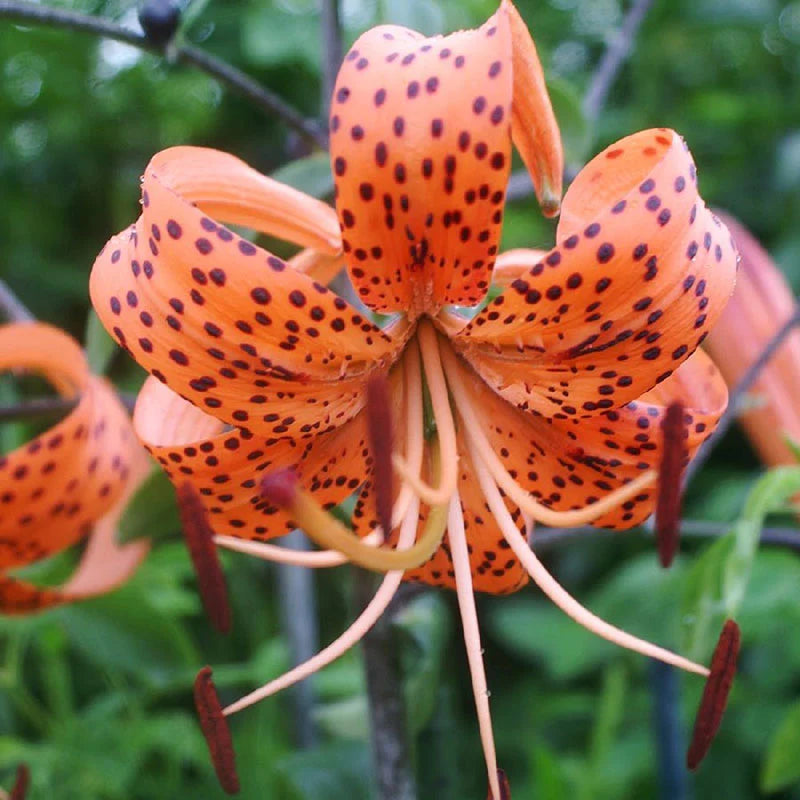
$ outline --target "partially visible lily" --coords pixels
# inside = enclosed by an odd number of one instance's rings
[[[741,255],[741,267],[735,292],[706,345],[729,386],[735,386],[774,336],[796,311],[796,298],[780,270],[754,237],[734,217],[717,212],[728,227]],[[787,437],[800,442],[800,330],[794,330],[786,339],[762,371],[751,391],[755,401],[751,407],[743,411],[738,419],[762,461],[769,466],[796,463],[796,456],[787,442]]]
[[[375,596],[351,628],[314,658],[223,709],[215,698],[209,673],[200,682],[204,728],[225,786],[235,786],[224,718],[308,676],[356,643],[385,610],[403,579],[457,590],[492,798],[501,798],[474,592],[510,593],[532,580],[563,610],[598,636],[703,676],[707,668],[621,631],[585,610],[547,571],[525,538],[535,524],[629,528],[652,512],[662,443],[659,429],[667,408],[680,402],[687,458],[711,432],[728,401],[724,381],[699,346],[732,292],[737,257],[725,227],[708,211],[697,191],[695,166],[683,140],[670,129],[647,130],[614,143],[585,166],[565,195],[554,248],[548,252],[520,250],[497,256],[513,142],[528,166],[545,213],[558,212],[562,166],[561,145],[533,41],[512,4],[507,0],[480,29],[427,39],[408,29],[381,25],[356,41],[339,73],[331,110],[331,156],[336,188],[336,210],[259,174],[231,155],[183,146],[156,154],[143,176],[141,217],[108,243],[94,265],[90,287],[94,305],[108,330],[150,374],[136,404],[135,430],[177,486],[195,486],[220,545],[269,559],[320,567],[352,562],[386,574]],[[306,248],[287,263],[226,228],[220,220],[256,229]],[[299,526],[324,549],[299,554],[267,541]],[[350,304],[324,284],[343,266],[363,307]],[[358,497],[350,531],[327,512],[354,494]],[[373,323],[370,311],[391,315],[383,328]]]
[[[0,327],[0,371],[23,370],[43,376],[63,398],[76,398],[76,406],[63,420],[22,447],[0,457],[0,613],[21,614],[92,597],[117,587],[133,573],[148,550],[145,542],[119,546],[115,542],[116,523],[127,500],[148,471],[148,457],[135,438],[128,415],[108,382],[91,374],[83,352],[69,335],[40,323],[20,323]],[[57,553],[88,538],[87,546],[75,574],[61,587],[39,587],[9,574],[13,569],[23,567]]]

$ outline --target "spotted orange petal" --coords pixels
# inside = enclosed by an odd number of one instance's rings
[[[225,425],[197,408],[151,377],[146,382],[138,397],[134,420],[136,433],[176,486],[189,482],[197,489],[210,515],[210,524],[216,533],[251,539],[264,540],[287,533],[296,526],[285,512],[267,502],[261,494],[259,478],[266,469],[295,468],[303,485],[314,492],[316,499],[328,508],[336,505],[358,489],[364,479],[369,457],[364,413],[335,431],[300,441],[289,438],[264,438],[239,429],[225,431]]]
[[[338,76],[331,109],[331,157],[336,183],[338,211],[349,272],[360,298],[370,307],[381,312],[406,311],[413,317],[424,311],[434,314],[445,304],[474,305],[486,294],[498,248],[510,161],[512,130],[539,188],[552,181],[552,193],[561,188],[550,174],[561,170],[553,165],[553,153],[561,147],[534,46],[511,4],[507,1],[481,28],[430,39],[403,27],[381,26],[361,35],[348,54]]]
[[[558,233],[559,245],[536,263],[453,337],[455,345],[489,383],[509,401],[549,417],[569,417],[621,407],[669,376],[697,347],[722,310],[734,285],[737,255],[726,228],[707,209],[697,193],[695,167],[680,136],[668,130],[651,130],[620,140],[590,162],[566,193]]]
[[[5,570],[26,565],[60,551],[90,534],[96,522],[100,521],[78,572],[64,588],[41,589],[10,576],[0,576],[0,609],[9,614],[28,611],[104,592],[126,579],[144,555],[147,547],[117,548],[110,542],[121,509],[147,469],[147,459],[135,439],[127,414],[108,383],[91,375],[82,351],[70,337],[54,328],[38,323],[25,323],[0,327],[0,370],[21,369],[37,373],[50,382],[63,397],[77,397],[77,405],[66,418],[24,446],[0,458],[0,569]]]
[[[581,419],[551,420],[520,411],[504,401],[469,370],[471,398],[486,424],[486,434],[506,468],[519,484],[545,505],[559,511],[584,508],[648,470],[658,468],[662,446],[661,421],[668,405],[676,399],[685,404],[688,430],[687,451],[690,457],[712,432],[727,403],[727,388],[720,374],[709,357],[701,349],[657,387],[624,407]],[[627,528],[642,522],[653,510],[656,498],[655,488],[651,486],[593,524],[604,527]]]
[[[143,213],[135,225],[110,241],[96,261],[89,284],[93,302],[104,325],[142,366],[183,396],[231,425],[243,424],[263,435],[303,435],[342,423],[361,407],[360,391],[367,373],[394,358],[404,341],[380,330],[329,289],[211,219],[202,209],[210,209],[226,218],[321,248],[332,235],[324,223],[331,220],[318,202],[269,181],[234,158],[206,150],[188,160],[182,147],[156,156],[145,172],[142,195]]]

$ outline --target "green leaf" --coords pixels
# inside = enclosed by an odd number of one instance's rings
[[[146,479],[130,501],[119,523],[117,535],[118,542],[124,543],[143,538],[158,540],[171,536],[180,529],[180,521],[173,488],[169,480],[161,469],[156,469]]]
[[[800,780],[800,760],[797,755],[800,750],[800,702],[791,705],[773,736],[769,744],[760,779],[760,785],[763,792],[773,792],[783,789]]]
[[[699,659],[709,654],[711,645],[716,639],[716,632],[726,617],[734,617],[738,612],[749,583],[765,517],[777,509],[800,490],[800,467],[781,467],[770,471],[757,482],[748,495],[742,514],[730,532],[711,545],[692,567],[686,583],[682,605],[684,624],[684,648],[690,658]]]
[[[329,157],[327,153],[319,153],[290,162],[271,173],[272,178],[319,199],[332,196],[334,186]]]
[[[547,87],[555,115],[558,121],[565,153],[565,159],[568,164],[584,164],[592,141],[591,126],[583,113],[581,96],[572,84],[563,79],[553,78],[547,81]]]
[[[87,318],[85,334],[85,350],[90,369],[94,374],[99,375],[105,374],[113,358],[118,351],[117,344],[107,332],[103,326],[94,310],[90,308]]]

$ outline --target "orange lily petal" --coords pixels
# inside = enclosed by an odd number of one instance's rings
[[[185,176],[185,158],[173,164],[168,152],[153,159],[143,180],[143,213],[135,226],[111,240],[95,262],[90,284],[93,303],[105,326],[142,366],[183,396],[231,424],[240,424],[265,435],[301,435],[343,423],[361,407],[360,390],[366,375],[379,364],[392,361],[404,341],[384,333],[326,287],[211,220],[195,204],[202,204],[237,220],[256,224],[251,207],[256,201],[242,189],[247,204],[235,205],[227,173],[217,173],[224,162],[211,155],[201,183],[194,168]],[[249,187],[259,176],[243,167],[233,175]]]
[[[409,29],[385,25],[362,34],[348,54],[338,76],[331,112],[331,156],[336,183],[338,212],[349,273],[361,300],[378,312],[407,311],[412,317],[450,303],[469,305],[479,302],[487,290],[499,241],[511,151],[512,56],[508,12],[501,8],[482,28],[428,39]]]
[[[727,403],[727,391],[724,381],[711,360],[703,351],[698,351],[671,376],[650,392],[621,408],[587,418],[549,420],[520,411],[502,400],[469,370],[464,369],[464,376],[469,376],[472,399],[486,423],[486,434],[506,468],[519,484],[543,504],[558,511],[583,508],[650,469],[658,469],[662,445],[661,422],[668,405],[678,398],[685,404],[688,429],[687,450],[689,458],[712,432]],[[592,524],[605,527],[628,528],[640,523],[654,510],[656,488],[650,487]]]
[[[549,417],[563,418],[621,407],[669,376],[695,350],[718,317],[733,288],[737,255],[726,228],[711,214],[697,194],[694,164],[679,135],[658,129],[625,138],[599,155],[583,170],[566,194],[558,234],[560,244],[453,336],[455,346],[506,400]]]
[[[730,229],[742,258],[736,289],[731,300],[708,338],[706,345],[730,387],[736,385],[770,340],[794,313],[796,301],[793,293],[784,276],[769,255],[743,226],[729,215],[719,214],[720,218]],[[745,411],[738,419],[765,465],[796,464],[796,458],[785,439],[786,434],[800,441],[800,413],[796,400],[800,393],[800,331],[791,333],[761,373],[751,392],[758,398],[757,407]]]
[[[285,512],[267,502],[261,494],[259,476],[264,470],[292,467],[298,471],[302,485],[311,490],[322,505],[332,507],[353,493],[361,484],[367,469],[368,448],[364,414],[359,415],[336,431],[301,441],[285,438],[265,439],[242,430],[224,430],[224,425],[192,405],[152,377],[147,379],[138,397],[134,417],[135,430],[145,446],[162,466],[175,486],[189,482],[197,488],[210,517],[214,532],[247,539],[264,540],[287,533],[296,526]]]
[[[512,43],[513,77],[512,138],[531,176],[537,197],[545,215],[554,216],[558,213],[561,199],[564,165],[563,149],[557,123],[549,98],[541,65],[534,42],[525,23],[510,0],[503,0],[502,9],[508,13]]]
[[[108,383],[90,374],[82,351],[68,335],[38,322],[0,327],[0,370],[19,368],[42,374],[64,397],[80,397],[75,408],[65,419],[26,445],[0,459],[0,566],[3,570],[25,565],[58,552],[87,536],[99,519],[80,566],[71,580],[63,587],[41,588],[9,576],[0,576],[0,609],[6,613],[21,613],[92,596],[112,589],[130,575],[147,552],[146,543],[117,547],[113,541],[115,526],[126,501],[148,469],[148,459],[136,441],[127,414]]]
[[[36,322],[0,327],[0,370],[22,368],[40,373],[66,397],[79,395],[78,404],[68,416],[45,433],[0,460],[0,570],[24,565],[60,551],[88,535],[94,522],[113,506],[121,497],[130,478],[135,441],[126,413],[107,382],[90,375],[83,353],[72,339],[56,329]]]

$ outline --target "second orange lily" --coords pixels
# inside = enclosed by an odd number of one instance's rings
[[[581,607],[547,572],[524,538],[535,523],[623,528],[638,524],[652,512],[664,409],[675,399],[684,403],[690,455],[711,432],[727,402],[725,384],[699,346],[732,292],[737,257],[729,236],[698,196],[694,163],[681,137],[666,128],[641,132],[610,146],[583,169],[565,195],[554,250],[498,252],[513,141],[528,167],[545,213],[557,213],[563,167],[560,140],[533,41],[513,5],[506,0],[482,28],[429,39],[405,29],[385,25],[365,33],[348,53],[338,78],[331,109],[331,160],[336,186],[336,210],[262,176],[231,155],[199,148],[178,147],[158,154],[144,172],[141,218],[104,248],[92,271],[91,297],[106,327],[151,374],[136,405],[136,431],[176,484],[191,483],[202,496],[220,545],[269,558],[327,567],[348,560],[388,573],[373,601],[350,630],[311,661],[223,710],[228,715],[308,675],[355,643],[384,610],[403,579],[457,589],[492,794],[500,796],[473,591],[512,593],[532,578],[565,612],[602,637],[703,675],[706,668],[618,630]],[[365,387],[376,374],[387,375],[395,431],[391,454],[398,481],[388,530],[381,529],[373,500],[376,460],[368,434]],[[228,230],[220,220],[265,232],[307,248],[287,263]],[[262,476],[290,466],[299,478],[295,496],[280,507],[262,491]],[[326,550],[304,556],[264,542],[299,525]],[[360,540],[324,512],[357,493],[353,526]],[[345,266],[361,307],[337,295],[324,284]],[[376,325],[370,311],[391,315],[387,326]]]

